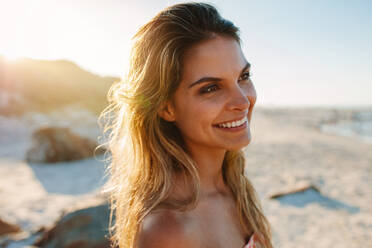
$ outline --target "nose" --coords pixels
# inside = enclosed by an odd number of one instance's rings
[[[237,83],[230,91],[229,101],[228,102],[227,107],[229,110],[236,111],[245,111],[249,109],[251,105],[250,99],[249,98],[249,94],[248,90],[243,88]]]

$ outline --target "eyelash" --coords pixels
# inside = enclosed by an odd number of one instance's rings
[[[215,91],[219,89],[219,86],[216,84],[213,84],[209,85],[200,89],[200,93],[203,94],[210,93]]]
[[[212,84],[210,85],[209,85],[200,89],[200,93],[203,94],[205,94],[213,92],[218,90],[219,88],[220,87],[216,84]],[[251,76],[252,74],[249,72],[245,72],[245,74],[244,72],[239,80],[240,81],[244,80],[248,80]]]
[[[247,71],[248,72],[244,72],[242,75],[242,77],[243,77],[245,78],[240,80],[247,80],[253,75],[251,73]]]

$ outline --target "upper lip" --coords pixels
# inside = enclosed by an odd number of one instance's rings
[[[224,124],[232,122],[241,120],[246,117],[248,116],[246,115],[244,115],[238,118],[232,119],[232,120],[221,122],[213,125],[217,125]]]

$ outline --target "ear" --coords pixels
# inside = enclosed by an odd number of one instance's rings
[[[175,114],[174,107],[171,101],[168,101],[162,105],[158,110],[158,115],[165,120],[169,122],[174,122],[175,120]]]

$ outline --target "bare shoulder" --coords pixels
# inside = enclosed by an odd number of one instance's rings
[[[155,248],[179,248],[194,247],[194,243],[191,235],[188,235],[185,223],[183,218],[178,214],[173,211],[169,210],[162,210],[151,213],[145,217],[139,232],[138,241],[138,248],[146,248],[150,247]]]

